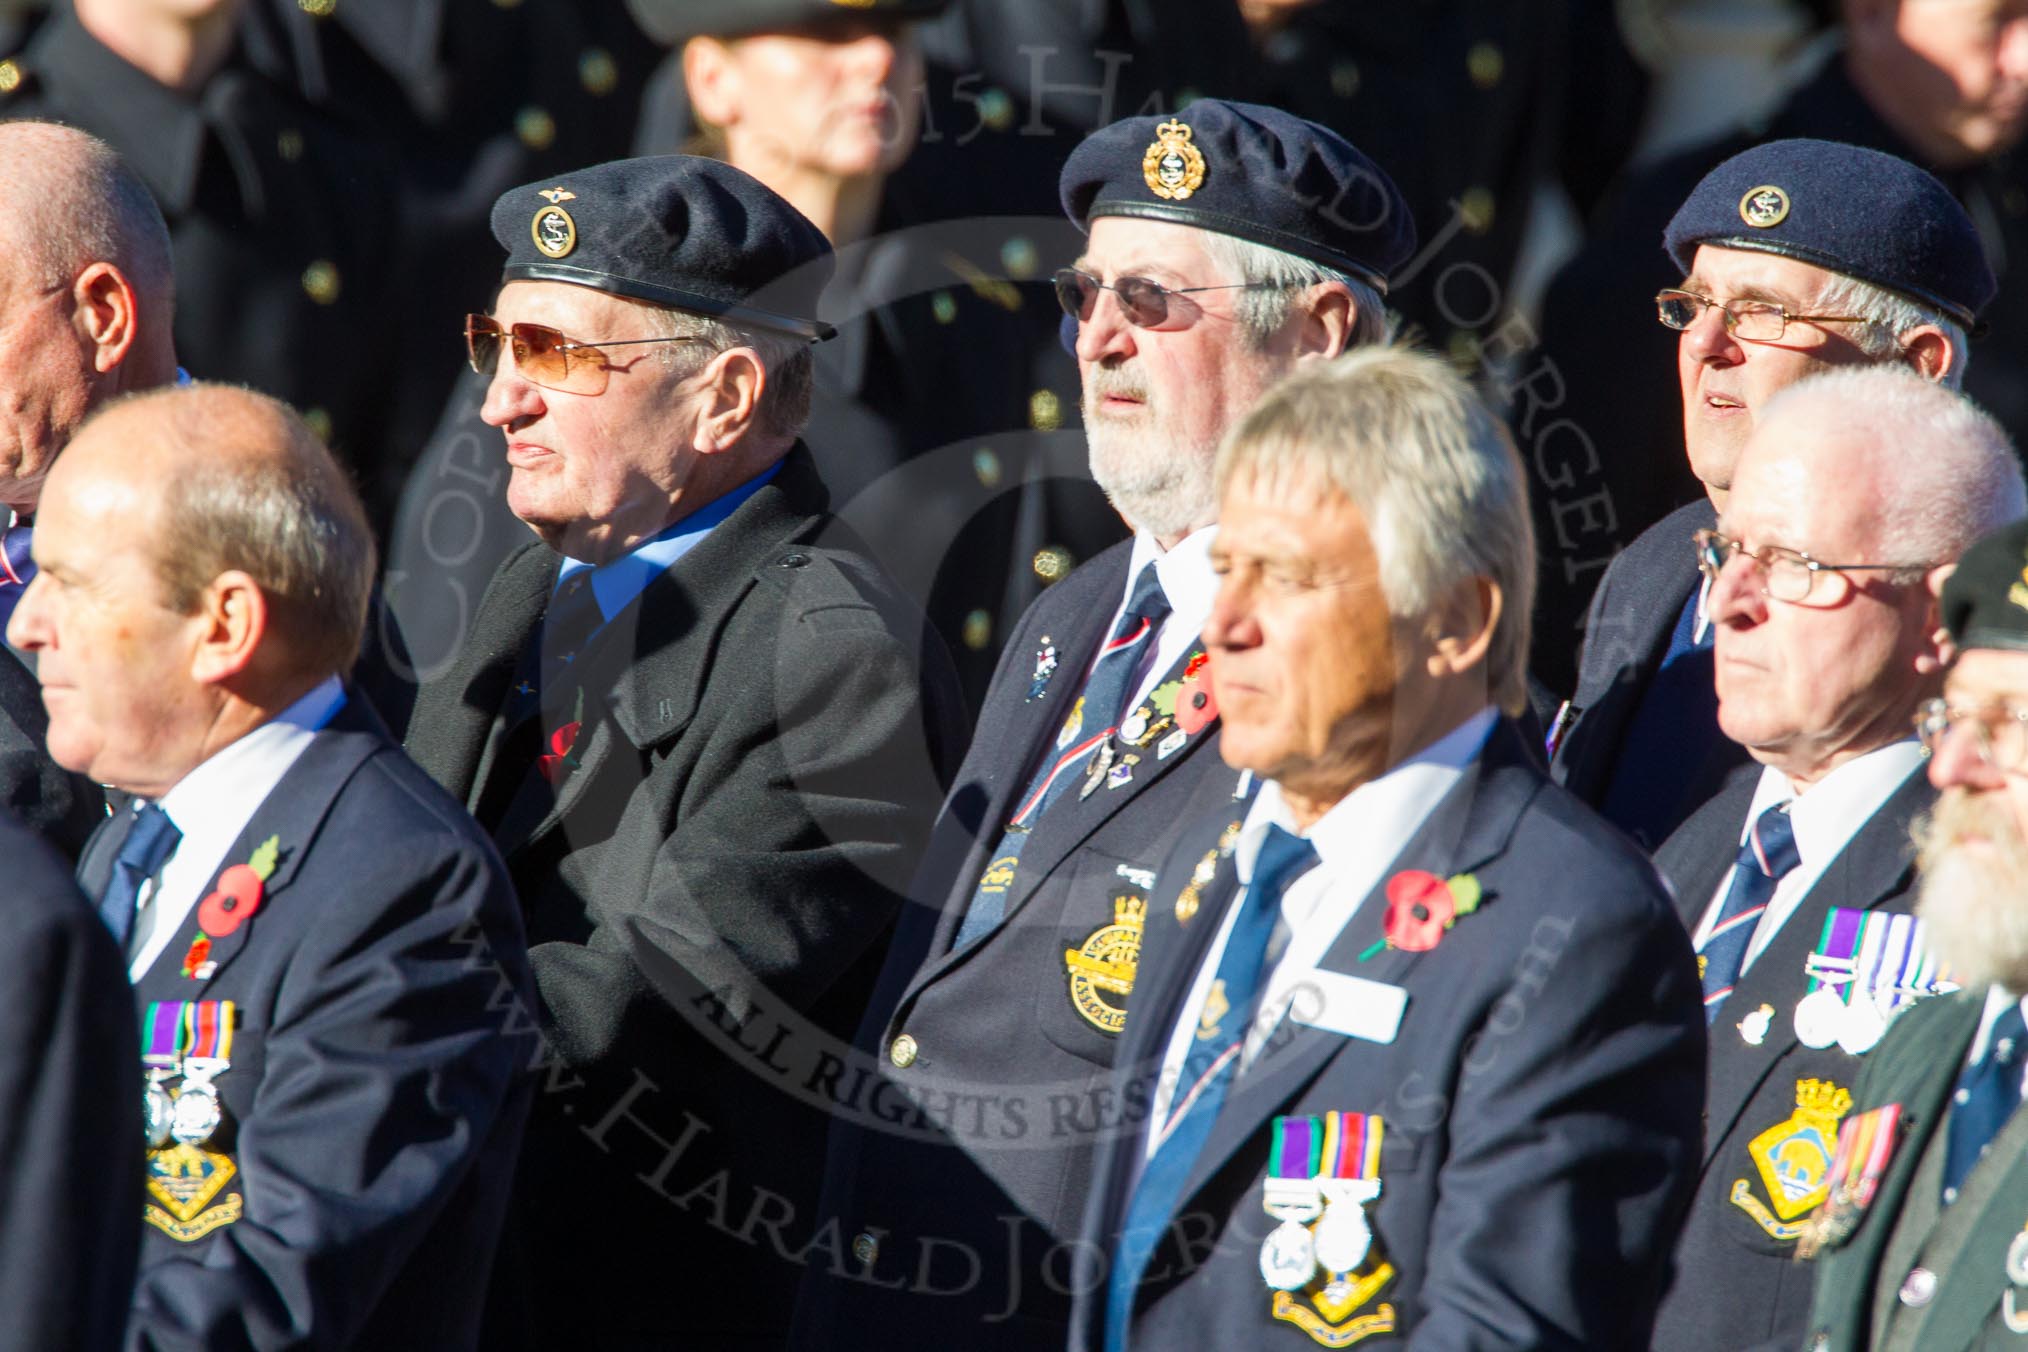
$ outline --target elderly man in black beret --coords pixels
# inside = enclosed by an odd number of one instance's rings
[[[1282,374],[1384,336],[1388,276],[1413,254],[1415,229],[1386,173],[1333,132],[1269,108],[1206,99],[1175,115],[1128,118],[1085,139],[1061,172],[1062,205],[1088,239],[1081,256],[1055,276],[1075,336],[1093,475],[1136,534],[1058,581],[1020,620],[984,702],[974,742],[944,808],[859,1045],[878,1075],[866,1108],[841,1115],[831,1141],[824,1215],[852,1237],[842,1263],[813,1264],[798,1341],[805,1346],[886,1346],[901,1327],[914,1345],[971,1348],[1060,1346],[1068,1313],[1070,1266],[1097,1140],[1122,1124],[1105,1079],[1133,1006],[1138,949],[1155,869],[1186,822],[1210,810],[1237,817],[1233,773],[1222,767],[1200,633],[1214,592],[1212,454],[1229,425]]]
[[[752,1348],[783,1336],[799,1250],[812,1230],[824,1101],[804,1087],[851,1029],[933,812],[956,707],[947,661],[914,612],[827,515],[827,495],[797,434],[808,412],[815,300],[830,275],[830,248],[814,225],[751,177],[711,160],[673,156],[609,163],[509,191],[496,203],[492,227],[508,258],[494,311],[466,324],[472,366],[492,378],[483,415],[503,433],[510,508],[540,537],[501,565],[454,665],[420,694],[408,743],[417,759],[469,806],[505,856],[524,904],[548,1061],[516,1187],[487,1347]]]
[[[1942,690],[1919,714],[1918,728],[1931,753],[1927,776],[1942,796],[1921,825],[1917,905],[1936,956],[1963,990],[1919,1005],[1892,1025],[1855,1086],[1837,1154],[1847,1164],[1811,1224],[1810,1244],[1820,1251],[1807,1347],[1815,1352],[1903,1349],[1944,1352],[2013,1345],[2028,1329],[2028,1114],[2021,1113],[2028,1040],[2028,688],[2028,522],[2016,522],[1973,545],[1942,588],[1942,616],[1957,653]]]
[[[1706,494],[1648,529],[1608,567],[1592,599],[1576,688],[1551,729],[1557,779],[1651,849],[1658,845],[1744,762],[1744,752],[1717,732],[1712,689],[1712,627],[1690,537],[1725,509],[1735,465],[1769,398],[1813,372],[1846,365],[1900,364],[1949,387],[1959,387],[1969,360],[1967,333],[1997,288],[1976,228],[1945,187],[1925,171],[1889,154],[1828,141],[1774,141],[1731,158],[1707,174],[1670,221],[1664,246],[1684,280],[1654,297],[1660,324],[1676,332],[1683,433],[1689,461]]]

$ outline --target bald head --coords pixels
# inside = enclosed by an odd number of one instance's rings
[[[86,132],[56,123],[22,120],[0,124],[0,179],[10,186],[9,211],[0,218],[0,236],[8,266],[26,269],[44,289],[68,285],[85,266],[97,260],[112,263],[122,271],[155,322],[167,331],[173,294],[170,242],[165,220],[144,182],[109,145]]]
[[[128,496],[150,551],[167,607],[188,613],[220,575],[235,570],[247,574],[266,597],[271,632],[286,658],[285,669],[316,678],[348,670],[357,655],[375,564],[375,546],[355,488],[330,452],[294,411],[278,400],[237,386],[195,384],[160,389],[114,401],[84,425],[50,479],[51,493],[72,491],[72,485],[116,485]]]

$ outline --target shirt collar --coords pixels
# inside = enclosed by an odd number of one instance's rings
[[[744,483],[670,525],[624,555],[599,566],[566,556],[559,570],[557,585],[580,572],[591,570],[591,586],[603,618],[608,621],[624,610],[657,578],[703,540],[709,532],[775,477],[782,463],[778,460]]]
[[[159,800],[159,805],[186,837],[204,816],[223,816],[250,801],[255,806],[271,792],[277,779],[256,773],[255,768],[295,736],[320,730],[337,712],[347,698],[340,680],[335,675],[324,680],[273,718],[218,751],[189,772]]]
[[[1295,829],[1293,816],[1277,782],[1263,782],[1234,850],[1241,882],[1251,881],[1255,858],[1271,826],[1279,826],[1293,834],[1308,836],[1324,866],[1349,858],[1369,857],[1376,846],[1397,850],[1406,842],[1406,835],[1451,788],[1461,773],[1480,753],[1497,717],[1491,706],[1478,711],[1459,726],[1377,778],[1359,786],[1320,817],[1306,833]]]
[[[1172,621],[1180,617],[1184,622],[1196,621],[1195,627],[1201,628],[1203,619],[1208,617],[1219,580],[1211,569],[1210,550],[1218,532],[1215,524],[1194,531],[1165,552],[1150,532],[1140,530],[1134,537],[1125,587],[1129,595],[1144,566],[1152,561],[1171,610]]]
[[[1827,859],[1851,839],[1856,824],[1869,819],[1923,761],[1924,755],[1919,741],[1911,737],[1864,754],[1836,768],[1805,793],[1798,796],[1789,777],[1772,767],[1764,768],[1738,838],[1743,847],[1752,826],[1765,809],[1787,802],[1799,859],[1805,863]]]

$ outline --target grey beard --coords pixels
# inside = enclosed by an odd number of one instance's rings
[[[1931,814],[1916,823],[1919,874],[1916,913],[1925,923],[1928,944],[1948,969],[1952,979],[1971,989],[1995,983],[2014,993],[2028,992],[2028,848],[2006,802],[1995,796],[1974,796],[1955,790],[1947,791]],[[1987,843],[1975,849],[1961,843],[1967,835],[1983,835]]]

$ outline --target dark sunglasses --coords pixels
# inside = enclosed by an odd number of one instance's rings
[[[1066,314],[1082,323],[1090,320],[1099,291],[1111,291],[1117,297],[1122,313],[1131,325],[1143,328],[1156,328],[1169,320],[1169,297],[1209,291],[1240,289],[1278,289],[1281,283],[1259,282],[1183,288],[1167,288],[1149,279],[1136,276],[1124,276],[1109,285],[1075,268],[1062,268],[1052,275],[1059,304]]]
[[[600,395],[606,390],[611,367],[601,348],[665,342],[703,341],[697,334],[592,343],[573,340],[554,328],[520,322],[505,328],[489,315],[467,315],[465,333],[470,366],[479,375],[492,376],[496,371],[504,338],[511,346],[514,368],[526,380],[540,387],[581,395]]]

